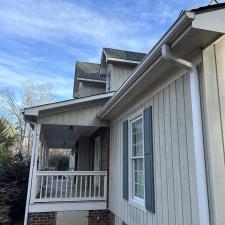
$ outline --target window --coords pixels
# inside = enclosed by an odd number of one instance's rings
[[[132,118],[123,122],[123,198],[141,209],[149,211],[155,214],[155,192],[154,181],[153,142],[153,133],[152,106],[148,107],[132,116]]]
[[[111,90],[111,70],[108,71],[110,72],[108,72],[106,77],[107,85],[107,92],[110,92]]]
[[[131,121],[131,128],[130,126],[131,132],[131,147],[130,151],[131,159],[131,167],[130,165],[131,172],[130,170],[131,178],[131,183],[132,197],[131,195],[132,200],[136,201],[143,204],[144,202],[144,197],[145,193],[144,188],[145,188],[144,171],[144,155],[143,134],[143,118],[144,117],[140,116]]]

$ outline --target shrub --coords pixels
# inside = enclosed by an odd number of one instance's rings
[[[19,154],[13,157],[7,156],[0,158],[0,224],[12,224],[16,221],[22,220],[24,215],[26,202],[27,188],[29,173],[29,159],[25,159]]]

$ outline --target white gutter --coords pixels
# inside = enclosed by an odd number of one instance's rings
[[[149,66],[151,66],[160,61],[161,57],[161,48],[164,43],[172,42],[171,41],[172,37],[176,36],[180,37],[181,33],[180,28],[185,25],[184,29],[188,29],[188,27],[190,28],[191,23],[194,18],[194,13],[188,12],[184,12],[174,23],[171,27],[166,33],[147,55],[135,69],[126,81],[118,90],[114,95],[105,105],[102,109],[97,115],[100,119],[104,119],[104,118],[107,114],[114,106],[117,102],[126,92],[130,87],[143,73]]]
[[[191,101],[192,107],[193,128],[194,136],[194,140],[195,160],[196,172],[198,200],[199,220],[199,225],[210,225],[209,218],[208,198],[207,191],[206,175],[205,166],[204,147],[203,142],[202,121],[201,112],[200,95],[198,75],[198,71],[196,67],[192,63],[187,61],[183,59],[178,58],[173,55],[172,54],[169,46],[165,44],[162,47],[162,56],[165,60],[170,62],[178,66],[183,68],[189,72],[190,76]]]

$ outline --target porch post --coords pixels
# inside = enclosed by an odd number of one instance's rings
[[[30,204],[34,203],[35,197],[36,197],[37,183],[37,177],[36,177],[38,162],[37,164],[39,152],[40,140],[40,138],[41,124],[37,124],[36,127],[36,131],[35,133],[33,145],[32,152],[34,152],[34,162],[32,172],[33,170],[32,176],[31,189],[31,193]]]

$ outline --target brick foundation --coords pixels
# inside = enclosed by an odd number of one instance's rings
[[[55,225],[56,223],[56,212],[44,212],[42,213],[29,213],[28,218],[28,225]]]
[[[88,225],[114,225],[114,215],[108,210],[92,210],[90,211],[89,212],[88,221]]]

